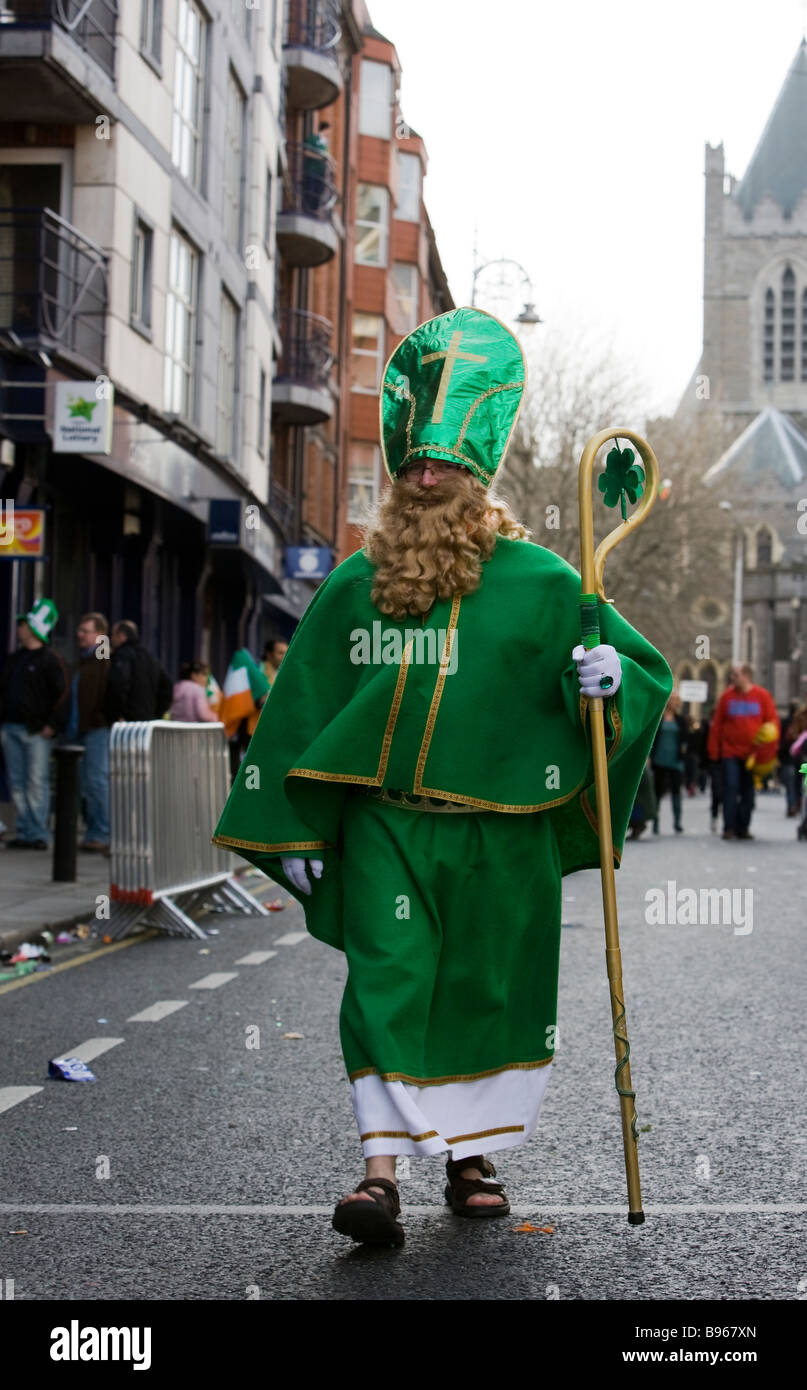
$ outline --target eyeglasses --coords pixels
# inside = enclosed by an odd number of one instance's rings
[[[421,475],[427,469],[436,474],[446,474],[458,470],[455,465],[439,459],[425,458],[408,464],[404,472],[404,476],[414,476]]]

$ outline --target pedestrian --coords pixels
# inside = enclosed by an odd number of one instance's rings
[[[264,647],[262,659],[262,670],[271,687],[273,684],[278,670],[288,648],[287,642],[281,637],[267,640]]]
[[[688,795],[693,798],[698,790],[704,791],[706,783],[705,779],[701,782],[701,770],[704,754],[704,724],[702,720],[689,717],[686,721],[687,728],[686,732],[685,781]]]
[[[525,379],[519,342],[496,318],[462,307],[425,323],[403,340],[389,361],[382,387],[382,451],[390,482],[361,549],[338,566],[316,592],[294,635],[216,831],[215,844],[238,850],[303,903],[309,932],[346,953],[349,971],[339,1019],[342,1048],[366,1170],[364,1181],[334,1209],[333,1226],[358,1241],[402,1242],[395,1170],[398,1155],[447,1156],[445,1198],[460,1217],[502,1217],[511,1208],[483,1149],[504,1149],[525,1143],[535,1129],[555,1047],[562,874],[600,864],[587,712],[589,696],[604,697],[615,855],[619,856],[641,772],[673,681],[664,659],[608,604],[599,603],[602,643],[587,652],[580,644],[580,577],[567,562],[536,543],[490,486],[515,424]]]
[[[629,821],[629,833],[631,839],[638,839],[645,830],[650,819],[655,823],[657,819],[657,801],[655,792],[652,766],[648,760],[644,767]]]
[[[123,620],[114,624],[110,637],[112,652],[105,699],[105,712],[109,723],[161,719],[170,706],[173,696],[173,686],[167,674],[156,659],[139,640],[139,630],[134,622]]]
[[[110,828],[109,775],[109,723],[105,711],[105,698],[110,665],[110,651],[107,619],[101,612],[90,612],[83,615],[77,627],[78,659],[74,669],[71,687],[71,713],[66,735],[66,741],[82,744],[85,751],[79,763],[80,789],[84,804],[86,829],[80,847],[83,851],[109,853]]]
[[[240,648],[234,654],[225,677],[218,713],[219,720],[224,723],[229,749],[231,776],[235,777],[258,722],[260,712],[270,692],[270,685],[261,668],[246,648]]]
[[[802,759],[798,754],[794,756],[792,745],[807,728],[807,706],[800,709],[792,702],[787,720],[783,721],[783,725],[779,751],[779,777],[785,791],[786,801],[785,815],[789,818],[798,816],[801,808],[802,794],[802,778],[798,770]]]
[[[173,686],[173,697],[170,709],[170,718],[175,721],[198,722],[219,722],[217,713],[210,706],[207,694],[209,668],[202,661],[184,662],[180,669],[180,680]]]
[[[681,792],[687,749],[687,728],[686,721],[680,712],[681,702],[678,694],[672,694],[667,704],[654,741],[651,753],[651,763],[653,767],[655,793],[658,805],[653,825],[654,834],[659,834],[659,815],[658,808],[664,795],[669,791],[671,797],[675,833],[683,833],[681,799]]]
[[[802,840],[807,839],[807,779],[807,734],[807,710],[805,708],[803,726],[788,750],[790,756],[794,761],[799,781],[802,785],[802,814],[797,830],[797,839]]]
[[[730,674],[730,684],[719,700],[710,726],[708,752],[712,760],[721,764],[724,826],[723,840],[752,839],[750,824],[754,803],[754,781],[752,769],[746,764],[755,756],[755,749],[761,746],[766,725],[774,725],[777,740],[779,735],[779,721],[773,698],[767,690],[753,683],[753,670],[749,664],[733,665]]]
[[[8,657],[0,674],[0,732],[10,792],[16,809],[16,832],[13,838],[4,842],[8,848],[47,850],[50,844],[50,752],[52,738],[65,727],[69,709],[67,672],[64,664],[48,645],[51,634],[58,621],[58,610],[51,599],[39,598],[28,613],[17,616],[18,649]]]

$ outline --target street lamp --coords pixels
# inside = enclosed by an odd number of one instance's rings
[[[471,305],[476,306],[478,279],[484,272],[493,267],[503,268],[498,280],[497,285],[500,300],[512,299],[518,291],[524,299],[524,306],[520,314],[515,316],[513,321],[524,329],[529,330],[543,322],[536,309],[533,298],[534,290],[529,274],[519,262],[510,258],[501,258],[481,263],[475,262],[472,280]]]
[[[732,629],[732,662],[736,664],[742,661],[741,643],[742,627],[744,552],[744,538],[741,525],[735,524],[734,583]],[[732,503],[727,499],[721,499],[718,504],[720,509],[729,512],[733,510]]]

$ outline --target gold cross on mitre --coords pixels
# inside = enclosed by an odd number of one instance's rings
[[[441,375],[439,387],[430,422],[439,424],[442,420],[445,403],[454,366],[459,359],[483,363],[487,361],[487,356],[460,351],[459,345],[462,335],[462,330],[453,331],[447,350],[422,355],[420,361],[422,365],[441,358],[445,359]]]

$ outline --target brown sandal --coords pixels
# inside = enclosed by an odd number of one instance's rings
[[[333,1228],[343,1234],[350,1235],[354,1241],[376,1244],[402,1245],[406,1237],[403,1228],[396,1218],[400,1215],[400,1199],[396,1183],[389,1179],[374,1177],[363,1179],[353,1191],[357,1192],[368,1191],[372,1201],[355,1202],[343,1200],[336,1206],[332,1221]],[[372,1187],[383,1188],[383,1194],[370,1191]]]
[[[446,1171],[449,1181],[445,1189],[445,1198],[455,1215],[466,1217],[495,1217],[510,1214],[510,1205],[502,1185],[496,1182],[486,1182],[481,1178],[469,1179],[459,1176],[463,1170],[469,1168],[476,1168],[486,1176],[495,1176],[496,1170],[493,1164],[482,1155],[477,1155],[461,1160],[446,1160]],[[503,1201],[497,1204],[468,1204],[468,1198],[475,1193],[483,1193],[502,1196]]]

